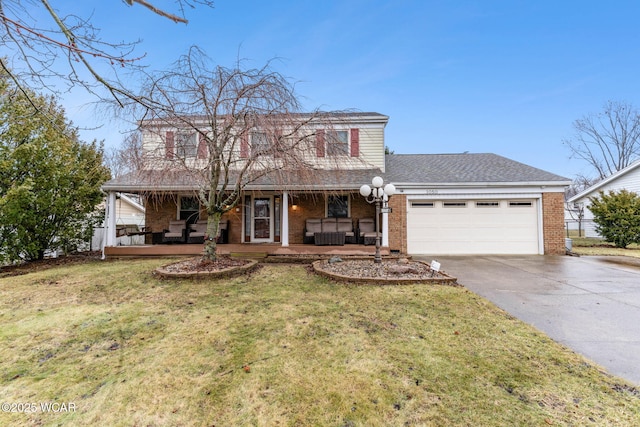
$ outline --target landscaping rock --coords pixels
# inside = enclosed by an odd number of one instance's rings
[[[387,271],[391,274],[399,275],[404,274],[419,274],[418,270],[409,266],[405,265],[392,265],[388,266]]]

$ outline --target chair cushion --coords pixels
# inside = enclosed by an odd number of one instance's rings
[[[202,233],[203,236],[206,231],[207,225],[207,220],[199,220],[195,223],[190,225],[190,229],[191,229],[190,235],[201,235],[198,233]]]
[[[184,229],[186,229],[186,221],[182,220],[172,220],[171,222],[170,220],[168,231],[169,229],[169,233],[176,233],[181,236],[183,228]]]
[[[306,235],[314,235],[315,232],[320,232],[322,231],[321,224],[321,219],[315,219],[311,218],[313,219],[307,219],[306,222],[306,230],[308,234]]]
[[[182,232],[166,232],[165,234],[164,232],[164,237],[167,238],[182,237]]]
[[[375,227],[373,218],[363,218],[359,220],[358,225],[359,230],[361,236],[369,232],[373,232],[375,231]]]
[[[337,221],[337,231],[342,232],[348,233],[353,231],[353,226],[352,222],[350,218],[338,218]]]
[[[337,230],[337,223],[336,218],[323,218],[322,221],[322,232],[336,232]]]

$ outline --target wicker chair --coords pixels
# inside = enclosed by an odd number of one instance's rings
[[[321,232],[322,230],[321,219],[317,218],[311,218],[306,220],[305,233],[302,241],[306,244],[313,244],[314,242],[316,232]]]
[[[195,223],[191,224],[190,223],[188,236],[187,243],[204,243],[204,238],[206,233],[207,225],[208,220],[199,220]]]
[[[164,230],[162,238],[162,243],[184,243],[186,240],[186,220],[173,220],[169,222],[169,228]]]
[[[357,243],[356,235],[353,230],[353,223],[351,218],[337,218],[337,232],[345,232],[345,242],[354,244]]]
[[[375,230],[375,222],[373,218],[363,218],[358,220],[358,240],[360,244],[370,245],[371,244],[375,244],[376,233]]]

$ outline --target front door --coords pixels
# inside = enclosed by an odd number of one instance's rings
[[[252,240],[254,242],[269,242],[273,241],[273,235],[272,228],[273,224],[272,201],[272,197],[254,197],[253,202]]]

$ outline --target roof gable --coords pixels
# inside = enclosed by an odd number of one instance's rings
[[[608,177],[591,186],[569,199],[568,202],[574,202],[591,196],[593,193],[598,192],[607,187],[614,185],[616,181],[619,181],[628,178],[631,174],[636,173],[640,174],[640,159],[623,169],[614,173]],[[638,179],[640,182],[640,175]]]

